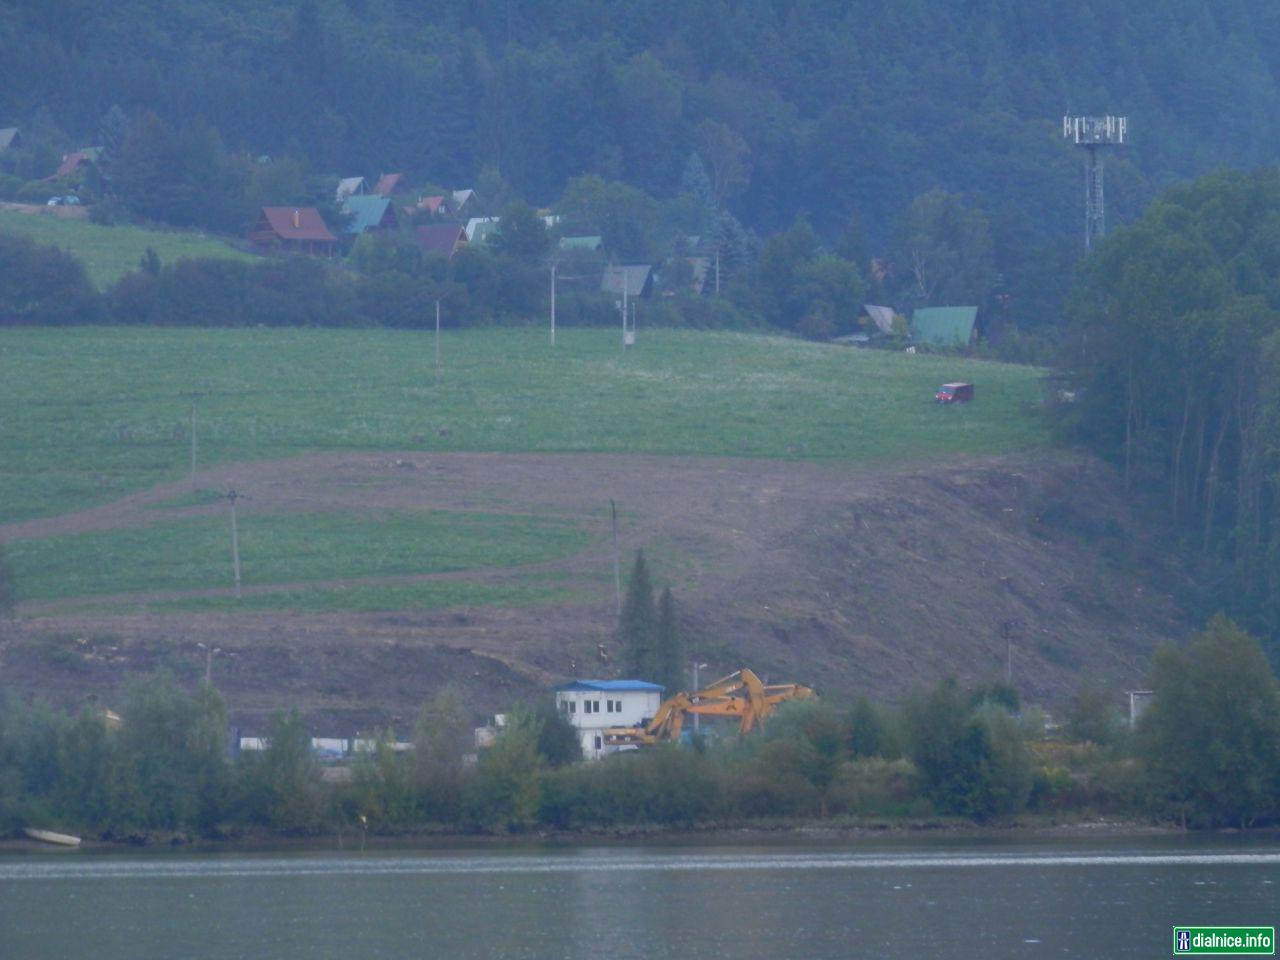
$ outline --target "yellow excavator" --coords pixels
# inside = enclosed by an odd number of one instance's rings
[[[680,692],[661,703],[652,719],[639,726],[605,728],[603,736],[605,744],[611,746],[646,746],[662,741],[678,741],[687,715],[738,717],[740,733],[746,734],[760,725],[775,711],[778,704],[787,700],[811,698],[816,696],[812,689],[795,683],[764,684],[751,669],[743,668],[693,693]]]

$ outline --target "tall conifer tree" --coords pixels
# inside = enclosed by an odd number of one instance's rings
[[[618,639],[623,651],[624,670],[629,677],[646,680],[657,681],[653,674],[653,655],[656,618],[653,589],[643,551],[638,551],[629,579],[627,591],[619,621],[619,632]]]

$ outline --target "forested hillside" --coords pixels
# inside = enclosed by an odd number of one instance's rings
[[[863,0],[857,3],[770,0],[449,0],[428,4],[387,0],[184,0],[165,4],[146,0],[0,0],[0,126],[19,126],[45,151],[21,177],[46,176],[61,150],[111,139],[103,123],[114,105],[132,118],[153,110],[175,137],[168,171],[213,199],[227,172],[210,159],[221,154],[290,159],[316,175],[404,170],[419,182],[478,187],[487,201],[556,202],[572,179],[591,173],[666,201],[680,194],[691,153],[702,157],[716,204],[764,237],[805,213],[824,242],[852,260],[894,256],[923,218],[918,199],[938,189],[957,195],[982,222],[991,250],[979,297],[1003,291],[1012,317],[1027,325],[1056,318],[1082,233],[1080,158],[1060,141],[1063,113],[1119,113],[1131,117],[1132,142],[1107,168],[1111,223],[1130,219],[1167,184],[1224,164],[1247,167],[1275,158],[1280,147],[1276,70],[1280,60],[1280,7],[1241,0],[1084,0],[1067,5],[1041,0]]]

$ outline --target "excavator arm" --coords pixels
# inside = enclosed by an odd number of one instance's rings
[[[743,668],[693,693],[678,693],[661,704],[652,719],[642,726],[607,728],[604,732],[604,743],[613,746],[638,746],[679,739],[686,715],[734,717],[738,719],[740,733],[745,734],[762,725],[780,703],[793,699],[811,698],[816,695],[810,688],[794,683],[765,685],[753,671]]]

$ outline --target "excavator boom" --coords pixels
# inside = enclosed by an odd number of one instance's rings
[[[679,739],[686,715],[737,717],[740,733],[745,734],[762,725],[781,703],[789,700],[815,697],[811,688],[798,684],[764,684],[753,671],[743,668],[693,693],[680,692],[662,702],[652,719],[640,726],[606,728],[603,741],[609,746],[640,746]]]

